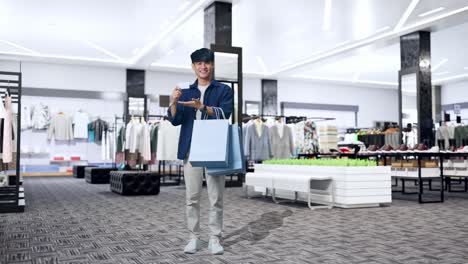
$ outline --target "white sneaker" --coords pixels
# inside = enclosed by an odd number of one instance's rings
[[[428,151],[431,152],[439,152],[440,150],[438,146],[434,146]]]
[[[189,254],[193,254],[197,252],[201,247],[201,243],[199,239],[193,238],[191,239],[190,239],[188,244],[186,245],[184,249],[184,253]]]
[[[208,249],[213,255],[221,255],[224,253],[224,249],[221,245],[218,238],[212,238],[209,240],[209,244]]]

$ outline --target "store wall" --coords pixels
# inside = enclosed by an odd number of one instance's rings
[[[317,83],[304,81],[286,80],[278,80],[278,98],[279,102],[285,101],[290,102],[299,102],[323,104],[334,104],[355,105],[359,105],[358,122],[358,127],[371,127],[374,121],[392,121],[396,122],[398,119],[398,93],[396,89],[383,89],[331,84]]]
[[[21,64],[23,87],[34,88],[90,91],[125,93],[126,73],[125,69],[105,67],[82,66],[63,64],[56,64],[25,62]],[[47,130],[29,130],[22,130],[22,141],[21,148],[23,165],[50,165],[50,160],[57,156],[64,156],[66,160],[71,156],[78,156],[90,162],[111,162],[101,158],[101,145],[85,140],[59,141],[47,140]],[[111,100],[56,97],[23,96],[22,105],[32,107],[42,104],[47,105],[52,116],[60,112],[70,115],[81,109],[89,114],[90,120],[94,120],[98,117],[109,122],[113,126],[115,115],[122,116],[125,104],[121,101]],[[20,62],[9,61],[0,61],[0,70],[5,71],[20,71]]]
[[[442,105],[458,103],[464,102],[468,102],[468,81],[464,81],[462,82],[451,83],[443,85],[442,84],[441,95],[441,101]]]

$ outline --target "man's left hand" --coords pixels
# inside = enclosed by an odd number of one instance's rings
[[[182,102],[180,101],[178,102],[184,106],[192,107],[198,109],[198,110],[202,110],[204,106],[200,101],[199,99],[194,98],[190,101],[186,101]]]

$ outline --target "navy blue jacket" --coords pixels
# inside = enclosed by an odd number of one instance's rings
[[[185,159],[190,148],[194,121],[196,118],[197,109],[190,107],[186,107],[178,103],[177,106],[177,110],[175,116],[171,115],[170,107],[168,110],[168,117],[170,122],[175,126],[181,125],[181,129],[178,147],[178,159]],[[203,99],[203,104],[209,107],[219,107],[223,109],[226,118],[229,118],[233,109],[233,90],[228,86],[213,79],[205,91]],[[182,89],[182,94],[179,101],[189,101],[195,98],[200,98],[201,94],[200,90],[198,88],[198,79],[187,89]],[[207,114],[204,110],[202,113],[202,119],[216,119],[216,116],[207,116]]]

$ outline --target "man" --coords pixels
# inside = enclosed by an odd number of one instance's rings
[[[188,160],[190,149],[194,120],[207,119],[215,119],[215,115],[213,107],[218,107],[223,110],[226,117],[228,119],[232,111],[233,103],[233,93],[231,88],[212,79],[214,57],[214,53],[209,49],[203,48],[195,51],[191,54],[192,68],[198,78],[189,88],[183,90],[178,87],[175,88],[172,94],[171,103],[168,114],[169,119],[174,126],[181,125],[181,129],[178,150],[178,159],[184,160],[184,174],[186,189],[186,203],[187,223],[190,234],[190,239],[184,250],[185,253],[190,254],[196,253],[200,248],[200,227],[199,223],[200,215],[200,201],[203,179],[205,168],[192,167]],[[222,234],[223,220],[223,195],[225,183],[225,176],[212,176],[207,173],[206,177],[208,193],[210,204],[209,227],[211,231],[211,235],[208,247],[212,254],[223,254],[224,250],[220,243]]]

